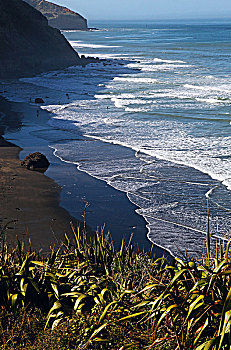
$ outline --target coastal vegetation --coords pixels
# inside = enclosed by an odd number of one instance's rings
[[[231,342],[230,324],[231,310],[231,289],[230,276],[231,272],[230,243],[218,245],[216,256],[211,256],[209,244],[211,234],[207,235],[206,253],[200,261],[196,261],[186,253],[181,259],[177,258],[171,263],[165,258],[155,259],[151,248],[149,252],[140,251],[133,244],[132,239],[126,244],[125,239],[122,240],[120,250],[115,251],[109,235],[97,232],[94,237],[88,237],[84,228],[82,233],[79,228],[73,230],[73,238],[65,236],[65,240],[58,248],[54,248],[46,255],[32,249],[30,242],[26,245],[18,240],[15,249],[10,249],[2,236],[0,259],[0,349],[165,349],[229,349]]]

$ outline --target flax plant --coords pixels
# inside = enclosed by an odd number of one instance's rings
[[[207,245],[206,261],[197,261],[187,255],[182,259],[177,258],[171,263],[164,257],[156,259],[151,250],[146,253],[135,248],[131,237],[128,243],[123,239],[119,250],[115,251],[109,235],[97,232],[94,236],[88,236],[85,228],[82,232],[72,226],[73,238],[65,236],[64,242],[45,256],[29,248],[18,240],[15,249],[9,249],[6,242],[2,242],[0,260],[0,332],[5,330],[0,337],[0,349],[48,349],[55,343],[57,349],[177,349],[215,350],[230,349],[231,341],[230,325],[231,321],[231,275],[230,242],[227,243],[225,253],[222,249],[214,258],[210,252],[210,243],[211,235],[207,234]],[[21,325],[23,338],[16,336],[16,324]]]

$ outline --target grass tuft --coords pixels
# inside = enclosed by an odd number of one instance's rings
[[[124,349],[180,349],[212,350],[231,349],[231,274],[230,241],[221,253],[212,258],[209,247],[210,234],[207,235],[207,248],[206,261],[199,262],[188,256],[182,259],[176,259],[171,264],[164,258],[156,259],[149,253],[135,251],[131,238],[127,246],[123,238],[120,249],[116,253],[108,235],[96,233],[94,237],[87,237],[85,228],[82,232],[73,228],[73,240],[66,236],[63,244],[58,249],[52,249],[46,257],[33,250],[30,244],[28,250],[23,242],[17,241],[15,249],[9,249],[6,242],[2,241],[0,257],[0,349]]]

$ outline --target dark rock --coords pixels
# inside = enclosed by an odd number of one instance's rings
[[[36,104],[40,104],[44,103],[44,100],[41,98],[35,98],[35,102]]]
[[[48,24],[53,27],[62,30],[81,30],[88,31],[87,21],[84,17],[77,13],[67,8],[53,3],[49,1],[43,0],[23,0],[32,6],[42,13],[48,20]]]
[[[73,65],[82,64],[82,61],[75,50],[71,46],[59,30],[48,26],[48,21],[41,13],[25,2],[21,0],[0,0],[0,79],[9,78],[16,78],[34,75],[46,71],[62,69]]]
[[[49,166],[50,164],[46,157],[46,156],[39,152],[34,152],[36,153],[31,153],[27,156],[25,157],[24,161],[21,162],[21,166],[23,166],[30,170],[40,171],[41,172],[45,172]]]

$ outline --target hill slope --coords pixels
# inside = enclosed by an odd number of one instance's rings
[[[60,69],[83,62],[59,30],[49,27],[47,19],[39,12],[22,0],[0,0],[0,78],[15,78],[37,74],[46,71]]]
[[[70,10],[66,7],[60,6],[48,1],[42,0],[24,0],[29,4],[34,7],[44,15],[48,20],[48,24],[51,26],[61,30],[88,30],[87,24],[87,20],[79,14]]]

